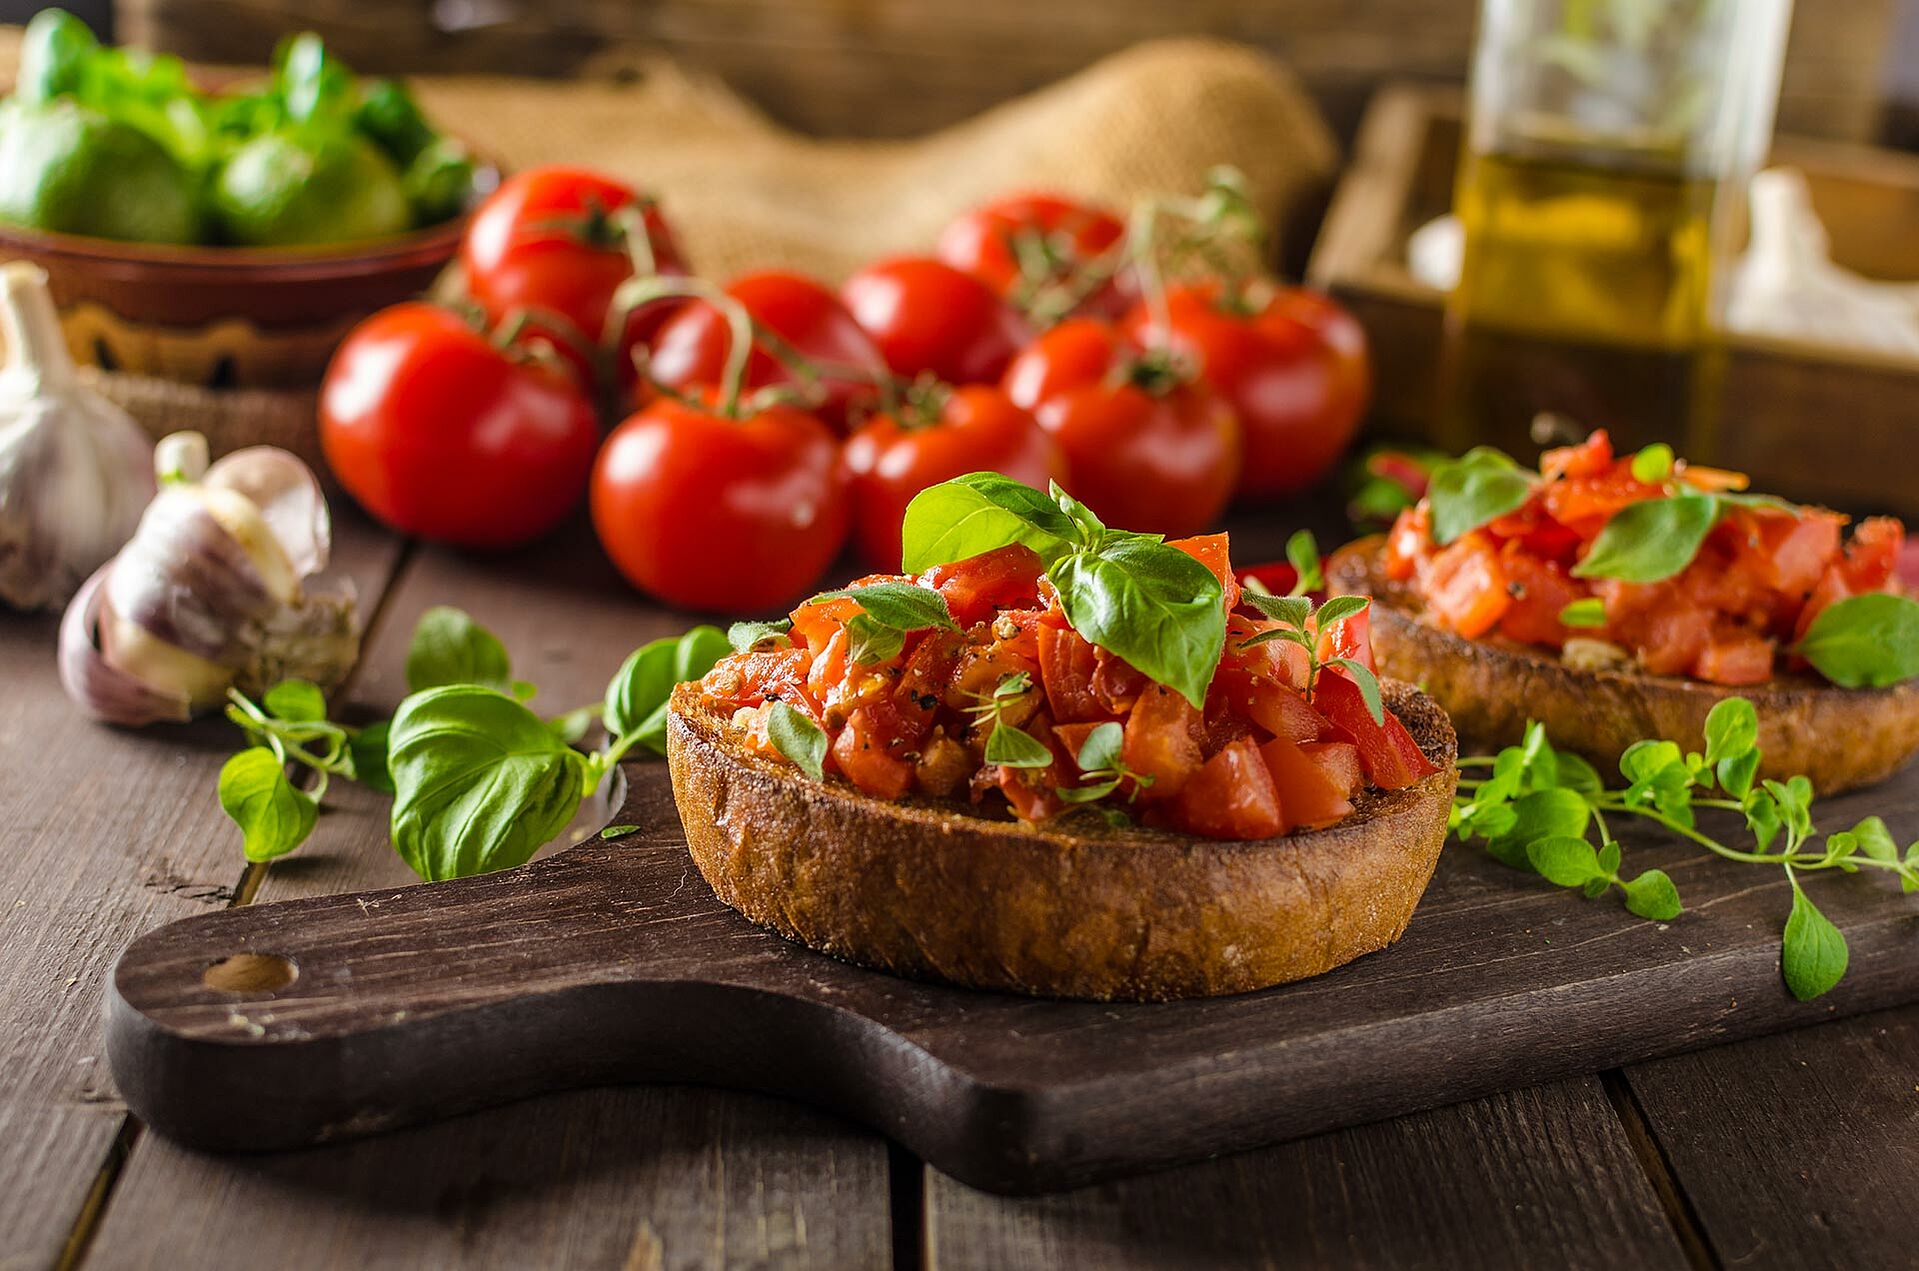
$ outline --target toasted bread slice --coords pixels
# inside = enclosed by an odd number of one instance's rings
[[[1379,672],[1418,684],[1449,713],[1464,742],[1490,747],[1517,743],[1530,719],[1542,722],[1555,745],[1579,753],[1607,773],[1616,773],[1620,754],[1640,739],[1670,739],[1690,749],[1701,748],[1705,718],[1715,704],[1734,695],[1750,699],[1758,714],[1763,776],[1783,778],[1803,772],[1824,795],[1880,781],[1905,764],[1919,747],[1919,680],[1884,689],[1844,689],[1810,673],[1781,674],[1766,684],[1734,688],[1629,670],[1573,668],[1551,651],[1496,638],[1470,640],[1441,629],[1424,617],[1425,605],[1411,586],[1388,579],[1382,568],[1383,536],[1358,540],[1333,554],[1325,569],[1329,589],[1373,596],[1372,637]]]
[[[729,718],[703,707],[695,684],[674,693],[667,740],[673,788],[692,856],[716,895],[750,919],[821,952],[889,972],[987,989],[1072,998],[1154,1000],[1235,993],[1317,975],[1398,939],[1433,872],[1443,842],[1456,778],[1454,733],[1442,710],[1410,686],[1388,683],[1385,700],[1440,771],[1401,791],[1364,793],[1347,819],[1332,827],[1264,841],[1219,841],[1141,829],[1112,829],[1085,815],[1068,827],[989,819],[951,801],[875,799],[834,778],[814,782],[791,765],[751,752]]]

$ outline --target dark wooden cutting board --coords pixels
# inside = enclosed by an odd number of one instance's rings
[[[1811,1005],[1793,1002],[1779,980],[1776,945],[1790,896],[1778,870],[1733,866],[1660,838],[1628,837],[1627,866],[1667,868],[1690,908],[1671,924],[1641,922],[1612,899],[1590,903],[1454,844],[1400,944],[1313,981],[1231,998],[1141,1006],[1031,1000],[911,982],[836,962],[756,928],[716,901],[686,856],[663,765],[631,766],[628,804],[614,819],[646,828],[613,844],[594,841],[509,872],[443,884],[230,909],[169,924],[133,942],[116,967],[108,1008],[109,1059],[128,1104],[155,1129],[213,1151],[281,1148],[343,1139],[565,1087],[632,1081],[702,1082],[777,1093],[833,1108],[890,1136],[943,1171],[983,1189],[1041,1191],[1280,1140],[1508,1088],[1919,998],[1919,905],[1876,876],[1819,876],[1807,886],[1851,940],[1851,968],[1840,988]],[[1900,832],[1919,822],[1919,773],[1821,807],[1821,822],[1836,828],[1877,810]]]

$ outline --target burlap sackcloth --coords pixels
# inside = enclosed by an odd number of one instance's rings
[[[1125,207],[1144,192],[1196,193],[1215,164],[1236,165],[1269,226],[1284,227],[1329,184],[1337,160],[1336,144],[1314,107],[1286,68],[1252,49],[1208,38],[1150,42],[1108,57],[1079,74],[923,138],[902,142],[811,139],[781,128],[716,80],[657,57],[605,59],[577,80],[560,82],[497,77],[419,77],[412,82],[429,116],[510,170],[554,161],[587,165],[613,174],[657,195],[696,271],[719,281],[749,268],[788,267],[836,281],[883,253],[930,250],[940,228],[957,213],[994,195],[1021,189],[1051,189]],[[157,435],[185,427],[205,432],[217,450],[266,441],[314,458],[313,393],[260,390],[214,391],[95,371],[91,378]],[[0,75],[11,78],[18,32],[0,39]]]

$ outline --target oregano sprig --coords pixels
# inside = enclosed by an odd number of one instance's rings
[[[1881,870],[1898,878],[1904,893],[1919,891],[1919,841],[1900,851],[1878,816],[1820,838],[1812,813],[1814,790],[1806,776],[1759,780],[1758,716],[1748,699],[1734,697],[1718,702],[1705,721],[1703,751],[1688,751],[1670,739],[1646,739],[1629,748],[1619,760],[1625,788],[1607,789],[1591,766],[1577,756],[1554,748],[1540,724],[1530,725],[1520,746],[1458,760],[1462,775],[1452,814],[1452,829],[1463,842],[1479,838],[1495,858],[1596,898],[1618,886],[1631,913],[1664,922],[1683,912],[1677,889],[1666,874],[1653,868],[1630,877],[1621,872],[1622,849],[1612,830],[1615,818],[1634,817],[1651,822],[1729,861],[1784,869],[1794,897],[1782,936],[1781,969],[1787,988],[1802,1001],[1828,991],[1843,975],[1847,958],[1844,936],[1815,906],[1802,887],[1803,876],[1828,871]],[[1702,814],[1742,819],[1753,845],[1736,847],[1701,826]]]
[[[1315,610],[1307,596],[1280,597],[1247,593],[1242,599],[1276,624],[1239,642],[1242,649],[1281,639],[1298,645],[1306,651],[1308,669],[1306,690],[1309,695],[1324,667],[1337,667],[1353,680],[1375,722],[1383,725],[1385,716],[1382,690],[1372,669],[1351,657],[1338,656],[1321,660],[1320,647],[1323,639],[1335,626],[1364,612],[1372,602],[1366,597],[1347,595],[1330,597]]]
[[[1006,712],[1022,702],[1034,687],[1027,672],[1019,671],[1004,676],[990,693],[983,695],[975,705],[966,709],[974,717],[975,727],[988,730],[984,753],[985,762],[1003,767],[1043,770],[1054,762],[1053,752],[1044,742],[1006,720]]]

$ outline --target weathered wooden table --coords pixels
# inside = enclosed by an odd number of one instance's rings
[[[1879,1013],[1478,1100],[1138,1179],[1037,1199],[987,1197],[926,1168],[876,1135],[799,1105],[704,1088],[627,1087],[552,1096],[352,1144],[281,1155],[215,1158],[189,1153],[142,1129],[118,1100],[101,1058],[101,991],[119,950],[148,927],[214,907],[411,883],[413,877],[386,844],[383,802],[344,790],[302,852],[269,866],[246,866],[213,794],[215,772],[238,738],[222,721],[134,734],[90,725],[63,698],[52,671],[53,620],[0,617],[0,1178],[0,1268],[161,1266],[173,1271],[257,1267],[1112,1267],[1245,1265],[1498,1266],[1909,1266],[1919,1259],[1911,1180],[1919,1176],[1919,1007]],[[370,626],[365,658],[346,696],[388,710],[403,693],[403,649],[418,613],[433,603],[459,604],[498,632],[553,710],[594,699],[626,650],[686,623],[647,605],[618,582],[583,533],[501,560],[413,548],[375,530],[337,499],[337,567],[356,577]]]

